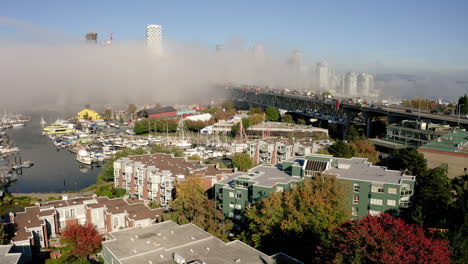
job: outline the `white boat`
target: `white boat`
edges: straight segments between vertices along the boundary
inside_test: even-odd
[[[17,152],[19,151],[19,148],[17,147],[6,147],[0,146],[0,153],[4,154],[8,153]]]
[[[78,162],[83,163],[81,164],[91,165],[93,161],[93,158],[92,158],[90,153],[84,149],[82,149],[78,151],[77,156],[76,158]]]
[[[45,125],[46,123],[46,122],[43,117],[43,115],[42,115],[40,123],[41,125]]]

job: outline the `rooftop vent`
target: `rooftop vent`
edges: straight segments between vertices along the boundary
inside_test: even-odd
[[[172,230],[169,232],[172,234],[174,234],[174,231]]]
[[[136,254],[137,252],[136,248],[135,250],[134,248],[133,253]]]
[[[240,263],[241,261],[240,257],[239,259],[237,259],[233,260],[237,263]]]
[[[194,240],[195,240],[195,237],[194,236],[190,236],[191,239]]]
[[[146,240],[146,244],[150,244],[152,242],[148,240],[147,242]]]
[[[194,253],[194,250],[190,248],[189,251],[192,253]]]

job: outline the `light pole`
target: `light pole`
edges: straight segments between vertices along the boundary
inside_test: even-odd
[[[464,104],[459,104],[458,107],[458,127],[460,123],[461,108],[462,105],[464,105]]]

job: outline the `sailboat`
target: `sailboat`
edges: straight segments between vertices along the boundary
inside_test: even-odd
[[[46,123],[46,122],[43,117],[43,113],[41,119],[40,123],[41,125],[45,125]]]

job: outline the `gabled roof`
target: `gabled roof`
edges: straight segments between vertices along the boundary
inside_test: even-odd
[[[176,112],[176,108],[175,110],[174,108],[169,106],[170,107],[164,107],[154,108],[143,110],[146,114],[150,115],[152,114],[156,114],[170,112]]]

